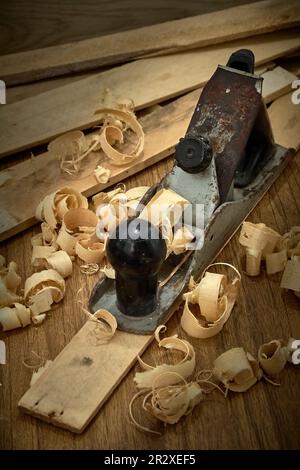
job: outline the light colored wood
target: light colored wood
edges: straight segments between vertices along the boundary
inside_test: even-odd
[[[143,156],[128,166],[115,166],[106,159],[103,165],[111,170],[111,176],[109,182],[105,184],[98,183],[93,173],[99,161],[104,159],[104,154],[100,152],[93,152],[87,158],[79,177],[72,179],[60,171],[58,159],[46,153],[21,163],[1,172],[0,176],[7,175],[11,178],[7,183],[0,188],[0,237],[1,241],[36,223],[34,215],[38,203],[46,194],[66,185],[71,185],[88,196],[92,195],[159,161],[172,153],[179,138],[185,134],[187,127],[200,94],[200,90],[196,90],[186,96],[182,97],[167,105],[156,110],[140,119],[145,133],[145,144]],[[20,188],[23,188],[23,197],[20,198]]]
[[[278,0],[267,0],[262,2],[234,7],[221,11],[146,27],[106,36],[41,49],[3,56],[0,61],[1,78],[5,80],[8,85],[29,82],[64,74],[93,69],[105,65],[111,65],[152,53],[161,53],[205,46],[264,33],[295,26],[300,24],[300,6],[298,0],[292,0],[285,2]]]
[[[300,55],[298,51],[298,56],[289,58],[285,58],[279,59],[278,63],[284,68],[290,72],[298,76],[299,78],[300,74]]]
[[[54,362],[20,400],[19,407],[26,412],[59,426],[77,433],[81,433],[134,364],[138,355],[142,354],[152,339],[152,336],[134,335],[117,330],[114,336],[108,343],[95,346],[91,339],[96,323],[89,319],[58,356]]]
[[[117,167],[105,160],[105,166],[111,169],[111,178],[107,184],[99,184],[92,173],[99,160],[104,158],[103,153],[93,153],[87,159],[80,177],[73,180],[61,172],[57,160],[47,153],[43,154],[14,166],[0,173],[0,178],[6,175],[11,178],[6,185],[0,188],[0,242],[36,223],[35,215],[35,209],[42,198],[47,194],[60,188],[70,184],[80,191],[89,196],[112,185],[121,181],[125,178],[136,173],[173,153],[174,147],[186,131],[201,91],[196,90],[141,118],[141,122],[145,132],[145,148],[142,157],[128,167]],[[283,70],[278,67],[269,72],[265,72],[262,76],[267,78],[263,83],[263,97],[268,103],[270,95],[278,95],[285,92],[287,77]],[[25,190],[22,198],[18,197],[20,186]],[[287,74],[289,79],[294,78],[291,74]],[[273,86],[273,82],[277,84],[277,89]]]
[[[100,72],[93,72],[76,74],[68,75],[52,79],[38,81],[33,83],[8,87],[6,91],[6,98],[7,104],[11,104],[20,101],[29,97],[37,95],[42,93],[79,80],[85,78],[90,77]],[[273,69],[277,65],[273,62],[270,62],[257,67],[256,66],[255,73],[260,75],[265,72]]]
[[[252,49],[255,54],[257,65],[267,62],[299,47],[300,43],[300,38],[296,30],[262,36],[258,38],[250,38],[222,46],[218,46],[162,57],[158,57],[137,61],[58,88],[13,104],[2,106],[0,110],[1,131],[0,140],[0,156],[7,155],[48,141],[59,134],[70,130],[87,128],[97,123],[99,117],[96,112],[100,107],[105,92],[109,87],[116,97],[130,98],[134,101],[136,109],[140,109],[173,97],[203,85],[210,77],[218,64],[226,64],[231,53],[237,49],[246,47]]]
[[[296,75],[290,72],[279,66],[278,66],[273,70],[267,71],[262,75],[264,79],[263,86],[265,97],[265,103],[267,104],[275,100],[284,94],[290,91],[293,81],[297,79]]]
[[[281,97],[272,104],[269,109],[269,114],[272,124],[275,141],[279,143],[279,144],[288,148],[294,148],[299,151],[300,145],[300,103],[295,105],[292,101],[292,92]],[[289,117],[285,120],[283,116]],[[298,97],[299,99],[299,92]]]

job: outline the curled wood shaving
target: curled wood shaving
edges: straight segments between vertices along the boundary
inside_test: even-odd
[[[201,387],[195,382],[187,383],[184,378],[177,374],[171,372],[167,372],[157,377],[152,386],[152,392],[147,394],[144,400],[143,405],[144,410],[148,411],[152,415],[164,423],[173,424],[177,423],[182,417],[190,414],[195,406],[203,400],[203,395]],[[161,387],[156,384],[157,381],[162,382],[164,375],[168,377],[166,381],[168,382],[170,375],[175,375],[176,382],[180,381],[182,384],[170,385]]]
[[[300,226],[295,226],[291,228],[289,232],[285,233],[283,236],[284,244],[287,250],[287,254],[289,258],[290,257],[294,255],[299,256],[300,256]]]
[[[275,273],[283,271],[287,262],[288,258],[287,255],[287,251],[288,250],[284,249],[282,250],[277,252],[266,254],[266,264],[267,274],[275,274]]]
[[[155,383],[160,386],[164,386],[171,385],[178,382],[178,375],[184,378],[189,377],[194,372],[195,364],[195,354],[194,349],[188,341],[180,339],[175,336],[167,337],[160,340],[159,333],[163,328],[159,327],[157,328],[155,336],[159,347],[180,351],[184,353],[183,359],[178,363],[174,365],[166,364],[159,365],[155,367],[147,364],[139,357],[138,358],[139,363],[144,370],[143,372],[138,372],[135,374],[134,381],[138,388],[151,388],[154,382]],[[167,372],[174,372],[177,374],[164,374]]]
[[[166,372],[157,377],[158,379],[164,375],[174,375],[177,384],[160,387],[154,383],[151,391],[147,390],[143,390],[134,395],[129,405],[129,412],[132,423],[139,429],[146,432],[161,435],[161,433],[140,424],[135,418],[133,412],[133,406],[135,402],[140,396],[144,395],[142,406],[142,409],[160,421],[167,424],[176,424],[182,417],[191,413],[195,406],[203,400],[203,395],[202,390],[196,382],[187,383],[183,377],[174,372]],[[170,381],[169,377],[166,381]]]
[[[103,184],[108,182],[110,178],[111,174],[111,171],[107,168],[101,167],[103,166],[98,165],[94,171],[94,174],[98,182]]]
[[[268,376],[274,376],[278,374],[282,371],[285,366],[288,359],[289,355],[287,348],[282,346],[280,340],[274,340],[260,346],[258,353],[258,357],[259,363],[261,367]]]
[[[297,292],[299,295],[300,289],[300,256],[295,256],[295,255],[289,260],[288,260],[282,277],[280,287],[286,289],[292,290],[297,296]]]
[[[99,270],[100,268],[98,264],[94,263],[87,263],[89,264],[84,264],[80,266],[80,269],[81,273],[88,275],[92,275],[96,274]]]
[[[167,250],[167,257],[172,253],[178,255],[184,253],[189,247],[190,243],[194,240],[195,236],[186,226],[179,228],[173,234],[173,228],[169,218],[167,216],[160,225],[160,230],[161,228],[162,235],[166,242]]]
[[[8,331],[16,328],[28,326],[31,322],[31,314],[30,309],[21,304],[16,302],[10,307],[5,307],[0,309],[0,324],[3,331]]]
[[[61,228],[57,238],[57,243],[63,251],[66,251],[70,256],[74,256],[76,253],[76,246],[79,241],[84,240],[89,241],[91,237],[95,232],[98,221],[98,218],[94,212],[86,208],[77,208],[75,209],[71,209],[64,215]],[[90,262],[85,260],[83,261]]]
[[[13,304],[14,302],[18,302],[22,301],[22,297],[16,293],[19,287],[21,282],[21,278],[17,272],[17,264],[13,261],[8,264],[8,266],[5,266],[5,258],[1,255],[0,274],[0,307],[7,307]]]
[[[37,298],[37,294],[50,296],[51,293],[52,302],[60,302],[65,294],[65,283],[64,279],[58,272],[53,269],[46,269],[46,270],[33,274],[25,280],[24,294],[25,302],[30,308],[34,304]]]
[[[115,270],[109,265],[105,265],[104,267],[99,270],[104,273],[107,278],[111,279],[115,279]]]
[[[93,315],[87,309],[83,309],[84,313],[88,316],[90,321],[92,321],[96,323],[94,328],[90,331],[89,336],[90,343],[95,346],[106,343],[111,340],[115,333],[117,328],[117,322],[115,318],[108,310],[102,309],[97,310]]]
[[[49,143],[48,150],[52,155],[60,160],[60,169],[71,176],[78,174],[81,168],[82,161],[93,151],[99,150],[100,135],[94,134],[90,144],[88,138],[80,131],[70,131],[58,137]]]
[[[96,212],[98,206],[101,205],[109,203],[113,198],[116,195],[122,192],[123,194],[126,192],[126,188],[124,184],[124,188],[120,186],[111,191],[107,192],[101,192],[93,196],[92,199],[94,206]]]
[[[57,225],[62,222],[63,217],[70,209],[81,208],[88,209],[88,202],[86,198],[79,192],[73,188],[65,187],[61,189],[48,195],[41,201],[36,210],[36,219],[46,222],[51,230],[56,229]]]
[[[112,160],[115,165],[126,165],[131,163],[135,160],[142,154],[144,146],[144,133],[142,127],[133,112],[126,110],[108,108],[104,108],[96,112],[101,112],[106,118],[102,131],[99,138],[101,147],[108,158]],[[129,128],[137,135],[138,141],[131,153],[123,153],[117,150],[112,146],[117,142],[123,145],[124,141],[124,136],[123,132]]]
[[[219,333],[228,319],[234,306],[236,299],[241,276],[237,269],[232,265],[225,263],[216,263],[209,266],[203,274],[199,283],[196,283],[191,277],[190,284],[190,291],[183,296],[185,303],[183,313],[181,319],[181,326],[187,334],[193,337],[204,339],[214,336]],[[209,268],[216,265],[224,265],[233,269],[236,275],[230,283],[225,275],[217,274],[207,271]],[[197,305],[200,310],[201,317],[197,318],[190,308],[190,304]]]
[[[105,243],[99,241],[99,240],[96,236],[92,236],[87,239],[82,238],[77,241],[75,247],[75,252],[78,256],[81,259],[87,263],[101,263],[101,262],[105,255]]]
[[[162,227],[169,222],[172,228],[177,223],[186,207],[191,203],[173,190],[163,188],[157,192],[154,196],[148,203],[142,211],[139,217],[143,219],[148,220],[154,225],[158,227]],[[167,226],[165,230],[166,232],[166,239],[171,236],[170,228]]]
[[[250,222],[244,222],[241,231],[239,239],[240,244],[246,248],[246,273],[251,276],[256,276],[260,274],[260,268],[262,259],[266,259],[266,256],[272,254],[275,250],[277,246],[281,246],[282,242],[282,236],[278,233],[262,223],[254,224]],[[276,257],[268,256],[268,261],[267,268],[270,274],[277,272],[279,268],[281,268],[283,263],[282,254]]]
[[[262,375],[257,362],[250,354],[245,352],[243,348],[232,348],[219,356],[214,362],[214,368],[213,373],[216,378],[222,382],[227,390],[231,390],[235,392],[245,392],[257,382],[262,376]]]

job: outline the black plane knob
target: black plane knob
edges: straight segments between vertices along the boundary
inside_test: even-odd
[[[154,311],[157,303],[158,272],[166,256],[166,244],[162,236],[160,231],[146,220],[137,218],[126,220],[120,223],[116,230],[111,234],[107,244],[107,253],[108,259],[116,273],[116,294],[118,307],[122,313],[131,316],[144,316]]]

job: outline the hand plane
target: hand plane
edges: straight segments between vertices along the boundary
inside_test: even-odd
[[[94,287],[89,304],[90,311],[94,312],[101,308],[109,310],[117,319],[119,329],[138,334],[151,334],[159,324],[166,322],[181,298],[192,274],[197,279],[209,263],[213,260],[272,184],[293,156],[293,151],[275,144],[266,108],[262,99],[263,79],[254,74],[255,59],[251,50],[239,50],[232,54],[226,66],[219,66],[202,91],[186,133],[176,146],[174,167],[158,184],[149,189],[142,199],[133,218],[120,224],[107,241],[107,256],[116,273],[116,280],[105,278]],[[180,255],[166,257],[166,244],[159,229],[140,216],[142,209],[163,189],[169,189],[189,202],[191,208],[203,207],[203,216],[199,218],[192,216],[190,227],[195,235],[200,234],[197,246],[188,257]],[[173,271],[176,264],[180,267],[166,283],[161,283]],[[130,229],[124,237],[124,226]]]

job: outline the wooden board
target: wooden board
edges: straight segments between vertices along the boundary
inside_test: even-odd
[[[298,0],[292,0],[285,2],[278,0],[268,0],[261,2],[232,8],[221,11],[146,27],[92,39],[14,54],[7,55],[0,58],[1,77],[9,85],[13,84],[30,82],[44,78],[75,72],[94,69],[100,66],[119,63],[151,53],[160,53],[205,46],[273,31],[286,28],[300,24],[300,6]]]
[[[86,323],[57,357],[49,369],[45,371],[35,384],[24,394],[19,403],[19,407],[25,411],[51,423],[78,433],[82,432],[136,361],[137,356],[143,352],[151,341],[153,336],[134,335],[134,342],[131,334],[123,332],[117,330],[112,340],[105,344],[95,346],[91,339],[96,323],[90,320]]]
[[[262,75],[264,79],[263,86],[263,93],[265,97],[265,103],[267,104],[275,100],[284,94],[290,91],[292,83],[297,79],[296,75],[290,72],[279,66],[278,66],[273,70],[267,71]]]
[[[99,118],[96,112],[100,108],[106,89],[110,88],[116,97],[130,98],[134,101],[136,109],[140,109],[173,97],[203,85],[210,77],[218,64],[226,64],[231,53],[237,49],[244,47],[252,49],[256,56],[256,61],[258,65],[297,49],[300,45],[300,37],[297,31],[290,31],[262,36],[258,38],[251,38],[221,46],[217,46],[189,52],[140,60],[64,86],[10,105],[1,106],[0,111],[1,132],[0,139],[0,156],[7,155],[48,141],[57,135],[72,129],[87,128],[97,123]]]
[[[293,92],[292,92],[281,97],[272,104],[269,109],[269,114],[272,124],[275,141],[281,145],[286,147],[290,147],[299,150],[300,146],[300,103],[294,104],[292,100],[292,96]],[[284,113],[287,119],[284,119],[281,113]],[[298,91],[298,99],[300,98],[300,94]]]
[[[99,184],[92,173],[99,160],[104,158],[103,153],[94,153],[88,158],[83,171],[78,178],[73,180],[61,172],[57,160],[47,153],[43,154],[0,172],[0,180],[6,176],[10,179],[7,184],[0,187],[0,242],[36,223],[35,210],[41,199],[48,193],[70,184],[88,196],[92,195],[155,163],[173,153],[174,147],[178,141],[185,133],[201,91],[197,90],[145,116],[141,120],[146,136],[143,157],[130,166],[124,167],[117,167],[111,164],[106,160],[105,164],[111,171],[111,178],[107,184]],[[263,96],[268,103],[271,96],[278,95],[285,92],[287,82],[291,83],[295,77],[291,74],[285,74],[282,68],[278,67],[261,75],[268,78],[263,82]],[[20,188],[23,188],[24,196],[19,198]],[[276,128],[280,128],[280,122],[276,124]],[[275,82],[277,88],[273,87]]]
[[[101,71],[96,72],[80,73],[77,74],[67,75],[52,79],[47,79],[27,84],[14,86],[6,88],[6,100],[7,104],[11,104],[20,101],[29,97],[34,96],[59,87],[68,84],[72,83],[81,79],[91,77]],[[268,70],[271,70],[277,65],[273,62],[269,62],[255,68],[255,73],[260,75]]]

